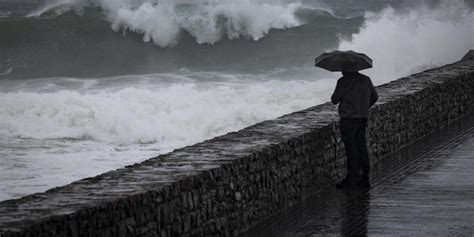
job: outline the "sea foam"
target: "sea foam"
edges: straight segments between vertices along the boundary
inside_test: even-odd
[[[86,88],[73,90],[59,87],[53,83],[62,83],[61,78],[55,78],[49,83],[44,83],[44,88],[11,90],[10,92],[0,92],[0,157],[5,157],[0,162],[0,200],[12,198],[66,184],[75,180],[95,175],[141,161],[178,148],[246,127],[253,124],[317,104],[326,100],[331,92],[325,89],[334,86],[335,80],[305,81],[269,81],[257,82],[253,80],[245,82],[195,82],[173,83],[165,85],[148,81],[153,76],[157,82],[162,75],[155,75],[140,81],[137,76],[131,77],[128,84],[118,83],[110,83],[108,88],[99,87],[105,79],[101,79],[94,83],[89,83]],[[229,78],[233,75],[222,75]]]
[[[268,119],[323,102],[328,98],[330,91],[325,89],[336,83],[331,80],[322,80],[313,82],[293,80],[289,81],[271,81],[259,82],[251,80],[244,82],[196,82],[161,84],[157,82],[140,81],[132,77],[127,83],[110,84],[108,88],[99,88],[93,85],[86,89],[73,90],[54,87],[47,83],[43,85],[44,89],[34,88],[30,91],[24,88],[14,91],[0,93],[0,110],[2,115],[0,119],[0,138],[5,139],[57,139],[88,140],[100,143],[123,146],[134,144],[158,144],[160,148],[174,148],[191,144]],[[60,78],[55,78],[51,83],[62,82]],[[104,84],[105,78],[97,80]],[[157,81],[161,75],[154,75]]]

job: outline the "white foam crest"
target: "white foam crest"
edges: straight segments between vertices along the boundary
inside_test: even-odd
[[[161,86],[151,89],[149,85],[141,87],[134,87],[90,93],[64,90],[50,93],[20,92],[0,93],[0,137],[5,138],[56,139],[78,139],[91,140],[101,143],[120,145],[157,143],[164,147],[177,147],[190,144],[250,125],[263,120],[272,118],[325,101],[330,93],[326,86],[320,87],[322,82],[309,82],[299,81],[285,82],[276,81],[251,84],[229,83],[201,86],[194,83],[176,84],[169,86]],[[320,96],[315,95],[319,90]]]
[[[366,21],[359,33],[353,35],[351,40],[343,40],[339,46],[339,50],[353,50],[363,52],[369,55],[374,60],[374,68],[364,71],[378,84],[409,75],[413,73],[459,60],[470,49],[474,48],[474,12],[462,0],[450,1],[445,0],[434,8],[423,6],[404,12],[397,12],[390,7],[380,12],[366,14]]]
[[[278,1],[244,0],[197,1],[184,1],[162,0],[141,0],[137,1],[125,0],[100,0],[96,1],[82,0],[56,0],[42,7],[28,16],[39,16],[54,9],[59,14],[63,13],[65,9],[79,9],[87,5],[99,6],[103,11],[112,25],[112,29],[116,31],[133,31],[144,35],[143,40],[147,42],[152,41],[161,47],[173,46],[178,43],[180,32],[185,31],[195,38],[198,43],[204,43],[213,44],[225,37],[230,39],[245,38],[257,40],[263,37],[272,29],[284,29],[298,26],[302,24],[295,15],[296,10],[302,6],[300,3],[285,3]]]
[[[301,24],[295,16],[295,11],[300,4],[289,4],[285,5],[265,3],[260,3],[248,0],[238,1],[225,0],[214,3],[204,4],[196,4],[191,7],[179,5],[171,1],[161,1],[156,4],[150,3],[144,3],[137,8],[126,8],[122,7],[117,10],[117,14],[109,14],[114,30],[129,30],[144,34],[144,41],[152,41],[156,44],[162,47],[171,46],[177,44],[180,31],[184,30],[194,37],[198,43],[207,43],[212,44],[218,41],[225,36],[230,39],[243,38],[250,38],[254,40],[258,40],[267,34],[270,29],[282,29],[297,26]]]

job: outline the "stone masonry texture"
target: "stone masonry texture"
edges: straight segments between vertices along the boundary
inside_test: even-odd
[[[0,202],[0,236],[162,236],[235,236],[266,218],[339,181],[345,174],[345,155],[338,129],[337,106],[327,103],[263,122],[249,127],[156,157],[148,160],[97,176],[77,181],[68,185],[18,199]],[[466,60],[409,76],[377,87],[380,99],[371,110],[368,130],[370,157],[372,164],[399,149],[449,124],[474,110],[474,60]]]

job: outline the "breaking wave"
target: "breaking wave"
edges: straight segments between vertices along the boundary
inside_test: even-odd
[[[46,92],[34,92],[24,91],[0,93],[0,110],[2,115],[0,119],[0,137],[11,139],[17,138],[30,139],[84,139],[108,144],[123,145],[157,143],[161,148],[188,145],[228,132],[240,129],[263,120],[272,118],[320,103],[326,99],[321,95],[329,96],[325,84],[333,81],[306,82],[302,81],[278,81],[242,83],[174,83],[168,86],[145,83],[144,85],[128,85],[136,79],[131,78],[124,88],[109,88],[82,92],[74,90],[52,89],[46,88]],[[319,96],[312,92],[321,91]]]
[[[257,40],[263,37],[272,29],[283,29],[295,27],[303,24],[294,13],[303,6],[299,3],[280,3],[273,1],[230,0],[191,2],[187,3],[172,0],[152,1],[102,0],[98,1],[72,0],[57,0],[48,4],[29,14],[30,17],[39,16],[53,12],[56,15],[73,10],[80,13],[86,6],[100,7],[115,31],[130,31],[142,34],[145,42],[152,41],[161,47],[173,46],[178,43],[180,32],[185,31],[195,38],[198,43],[204,43],[213,44],[224,37],[231,39],[246,38]]]

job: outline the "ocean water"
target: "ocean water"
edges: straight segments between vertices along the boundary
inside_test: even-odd
[[[313,67],[314,58],[323,52],[335,49],[350,49],[367,53],[374,61],[374,68],[364,71],[378,85],[426,69],[457,61],[470,49],[474,48],[474,13],[472,0],[304,0],[299,1],[241,0],[174,1],[168,0],[0,0],[0,200],[16,198],[118,168],[266,120],[328,101],[339,75]]]

